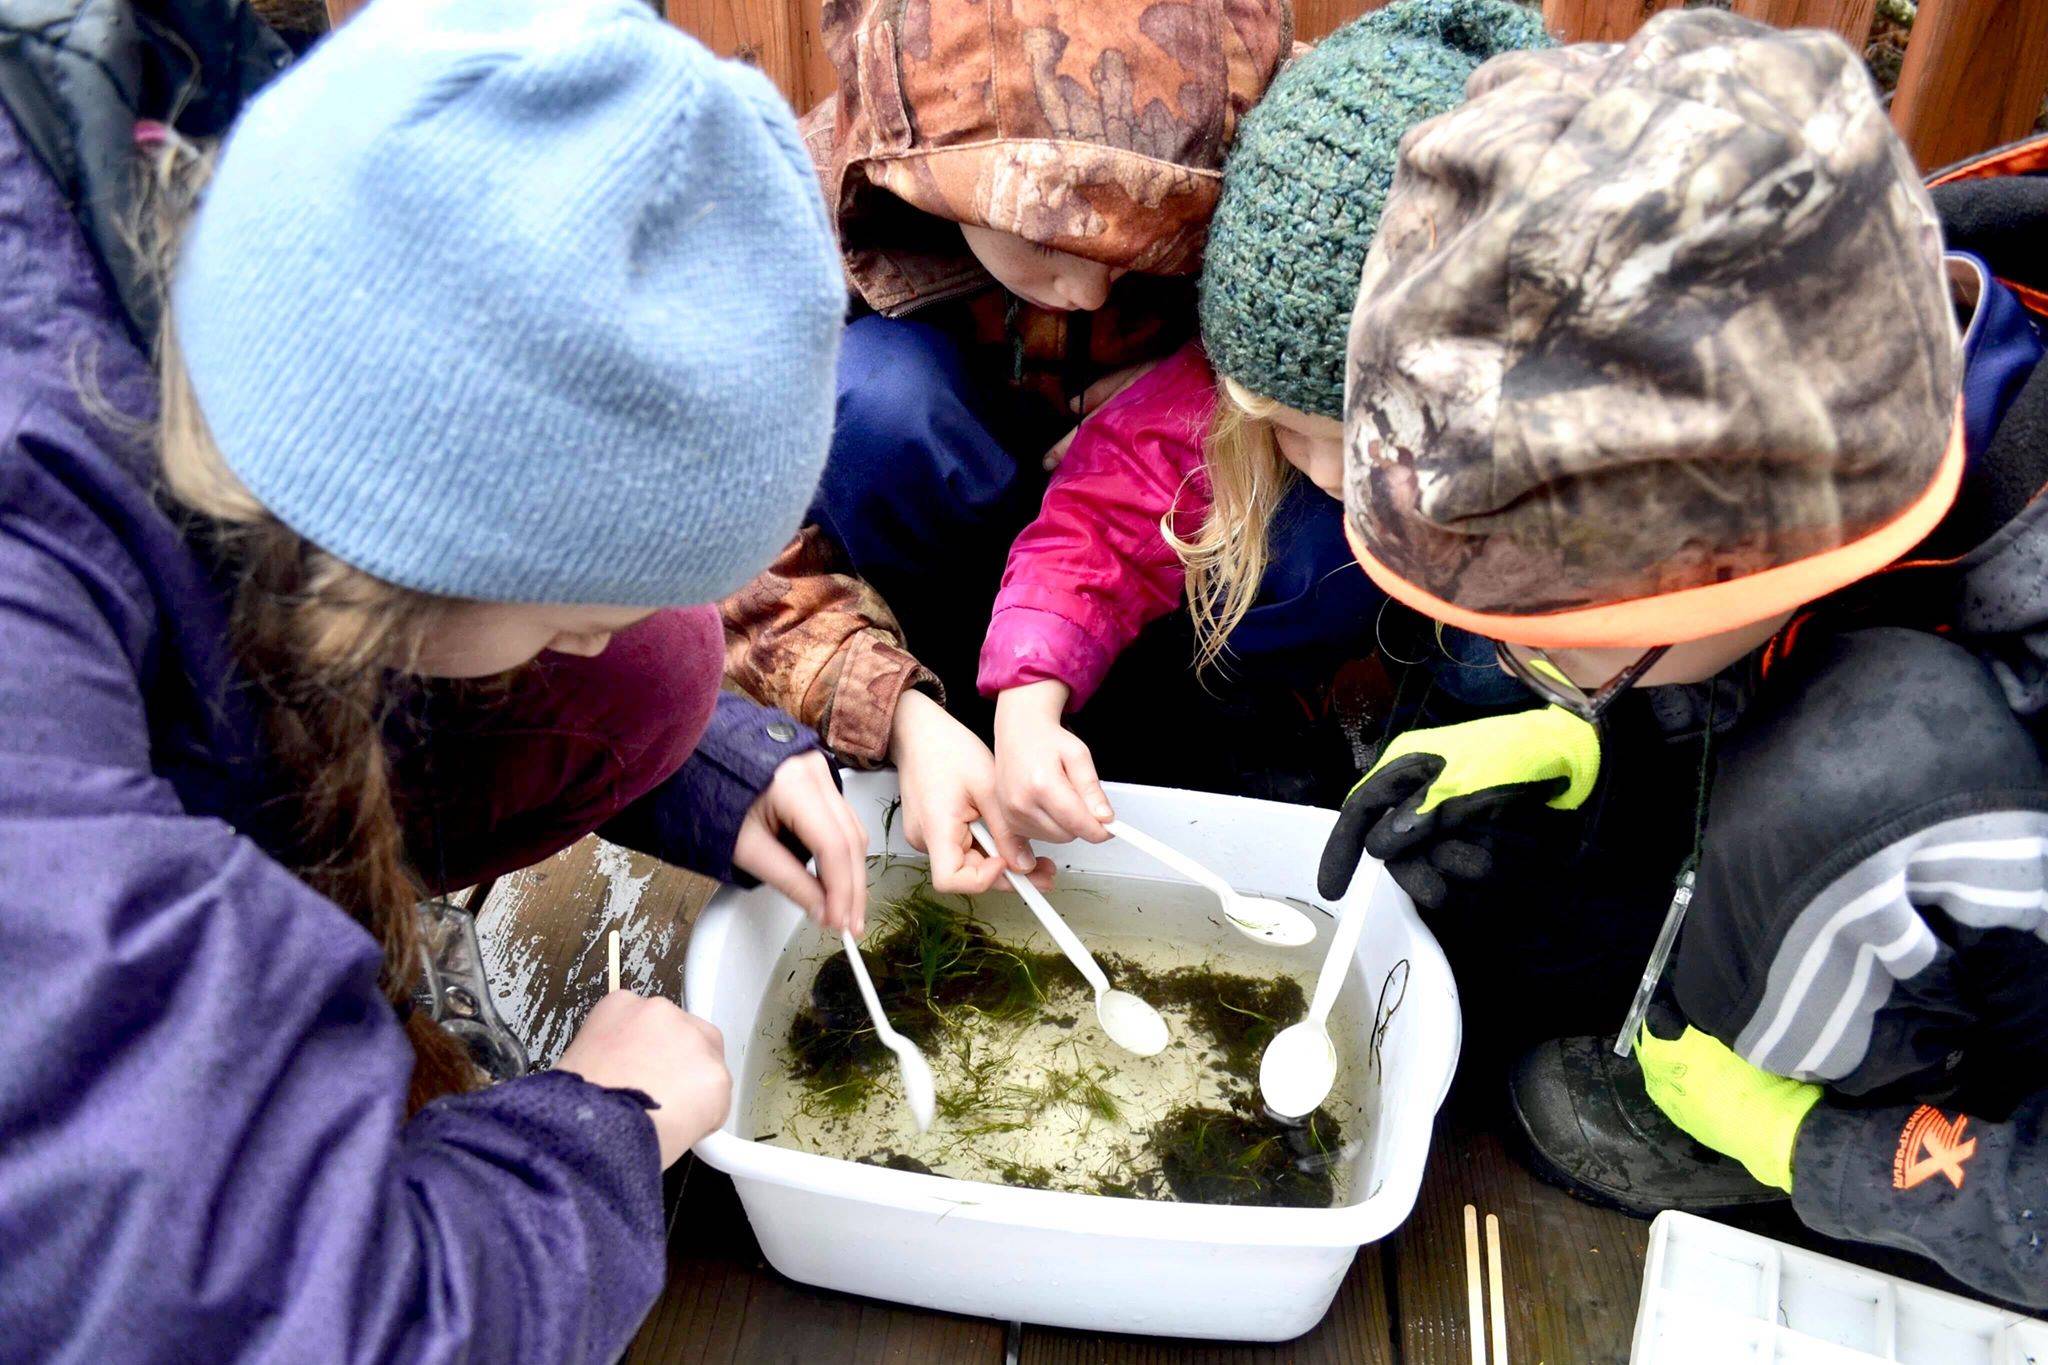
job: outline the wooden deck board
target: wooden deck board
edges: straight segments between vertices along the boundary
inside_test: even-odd
[[[731,1219],[693,1193],[705,1172],[686,1157],[684,1194],[672,1223],[668,1247],[668,1274],[663,1292],[626,1355],[626,1361],[685,1365],[737,1361],[740,1335],[759,1272],[737,1252]],[[742,1239],[751,1251],[751,1238]]]
[[[636,1365],[784,1362],[855,1362],[860,1365],[993,1365],[1002,1360],[1004,1327],[998,1322],[930,1312],[818,1290],[782,1278],[764,1263],[730,1180],[707,1167],[691,1166],[670,1235],[668,1284],[626,1357]]]
[[[550,1064],[566,1045],[582,1018],[606,990],[607,936],[614,926],[622,931],[621,982],[638,991],[681,1000],[683,959],[690,925],[716,886],[711,881],[591,837],[535,866],[496,880],[477,920],[496,1003],[505,1022],[525,1042],[535,1067]]]
[[[1416,1210],[1389,1245],[1394,1261],[1402,1356],[1408,1361],[1459,1362],[1471,1360],[1462,1208],[1475,1204],[1482,1222],[1489,1211],[1500,1217],[1509,1354],[1515,1362],[1616,1362],[1628,1360],[1649,1224],[1588,1205],[1542,1183],[1511,1157],[1498,1133],[1486,1131],[1470,1112],[1452,1112],[1440,1121]]]
[[[1024,1329],[1020,1365],[1298,1365],[1385,1365],[1397,1361],[1385,1291],[1386,1278],[1380,1247],[1362,1248],[1328,1313],[1313,1331],[1290,1342],[1263,1346],[1098,1334],[1034,1327]]]

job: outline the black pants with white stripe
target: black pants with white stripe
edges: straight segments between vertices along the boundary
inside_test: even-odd
[[[1676,959],[1674,983],[1687,1018],[1767,1071],[1825,1083],[1851,1097],[1926,1100],[1959,1094],[2009,1107],[2048,1076],[2048,765],[1978,659],[1947,639],[1905,629],[1874,629],[1814,643],[1789,677],[1770,679],[1717,764],[1699,885]]]
[[[1674,961],[1673,984],[1687,1018],[1766,1071],[1826,1084],[1830,1095],[1803,1128],[1795,1161],[1795,1204],[1822,1231],[1924,1251],[1962,1278],[2007,1298],[2048,1303],[2048,1155],[2039,1142],[2048,1104],[2048,763],[1982,663],[1962,646],[1932,634],[1884,627],[1812,642],[1768,682],[1717,763],[1697,893]]]

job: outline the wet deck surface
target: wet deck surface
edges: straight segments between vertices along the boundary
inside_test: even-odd
[[[1314,1331],[1292,1342],[1262,1347],[1090,1334],[957,1317],[814,1289],[783,1278],[765,1264],[728,1178],[688,1159],[669,1173],[669,1280],[626,1358],[634,1362],[804,1362],[1090,1365],[1100,1362],[1302,1362],[1307,1365],[1470,1361],[1462,1210],[1468,1202],[1501,1218],[1510,1359],[1517,1364],[1625,1362],[1633,1328],[1649,1224],[1580,1203],[1532,1176],[1510,1155],[1480,1097],[1455,1093],[1439,1125],[1424,1185],[1411,1218],[1391,1239],[1360,1250],[1331,1310]],[[637,989],[679,995],[687,929],[712,889],[709,882],[589,840],[492,888],[480,922],[500,1003],[539,1061],[551,1059],[604,988],[605,936],[619,926],[626,944],[622,976]],[[1758,1230],[1954,1288],[1917,1261],[1858,1253],[1804,1233],[1785,1209],[1751,1221]]]

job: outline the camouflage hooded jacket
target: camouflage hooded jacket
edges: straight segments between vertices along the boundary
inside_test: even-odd
[[[1169,0],[1141,5],[1124,0],[993,0],[933,5],[930,0],[828,0],[822,31],[840,86],[805,119],[804,131],[840,231],[850,288],[868,308],[892,316],[972,298],[958,322],[979,340],[1009,342],[1014,380],[1061,404],[1101,373],[1163,354],[1185,340],[1191,321],[1187,306],[1237,121],[1261,96],[1289,50],[1293,21],[1286,0]],[[1130,281],[1101,313],[1070,315],[1013,306],[965,247],[958,224],[975,224],[1132,272]]]
[[[804,132],[841,234],[849,286],[861,306],[895,317],[917,310],[991,348],[1010,367],[1007,378],[1061,407],[1098,375],[1172,350],[1192,329],[1192,288],[1231,137],[1292,49],[1292,13],[1286,0],[991,0],[827,0],[822,27],[840,87],[804,119]],[[730,678],[755,696],[798,714],[847,762],[882,762],[898,698],[913,685],[938,692],[937,680],[904,650],[894,616],[821,534],[808,529],[762,577],[724,604]],[[966,250],[961,222],[1015,234],[1047,247],[1130,269],[1104,311],[1068,316],[1017,305]]]

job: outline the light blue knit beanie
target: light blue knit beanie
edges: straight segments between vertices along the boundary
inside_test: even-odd
[[[713,601],[744,584],[794,535],[828,448],[845,285],[819,189],[786,105],[759,72],[714,57],[638,0],[377,0],[255,99],[232,131],[179,262],[173,289],[174,332],[206,422],[230,469],[290,528],[349,564],[405,588],[482,600],[651,606]]]

